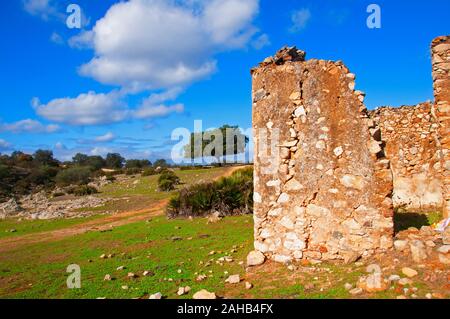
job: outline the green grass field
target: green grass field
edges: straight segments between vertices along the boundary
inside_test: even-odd
[[[252,243],[252,217],[248,216],[228,218],[218,223],[207,225],[206,219],[186,220],[167,220],[162,216],[147,222],[139,222],[119,227],[109,232],[92,232],[55,242],[45,243],[23,247],[0,257],[0,297],[5,298],[133,298],[142,297],[159,291],[168,297],[175,297],[178,287],[187,285],[195,289],[205,288],[217,291],[223,290],[224,272],[243,273],[243,266],[238,265],[238,261],[244,259]],[[66,267],[70,264],[77,264],[81,267],[82,289],[66,289]],[[209,259],[231,254],[235,261],[222,267],[214,263],[210,266],[199,265],[202,260],[206,264]],[[195,282],[196,272],[211,276],[203,282]],[[156,275],[149,277],[142,277],[144,270],[152,271]],[[99,259],[101,254],[114,254],[113,259]],[[128,272],[133,272],[140,277],[136,279],[127,279]],[[110,274],[115,280],[103,281],[105,274]],[[221,251],[221,254],[209,255],[212,250]],[[125,270],[117,271],[118,266],[126,266]],[[234,245],[237,249],[237,253],[230,253]],[[183,240],[172,240],[173,237],[181,237]],[[121,288],[125,285],[129,286],[127,290]]]
[[[0,239],[8,237],[15,237],[35,233],[54,230],[63,228],[75,225],[81,223],[96,219],[102,216],[99,215],[92,215],[94,216],[87,217],[68,219],[42,220],[22,220],[12,219],[0,220]],[[13,233],[12,230],[16,230]]]
[[[307,267],[313,271],[289,271],[286,267],[279,264],[269,263],[260,268],[255,268],[246,273],[244,264],[239,264],[252,249],[253,235],[253,225],[252,216],[228,217],[214,224],[208,224],[205,218],[190,220],[167,220],[163,215],[146,222],[139,222],[121,226],[107,232],[95,231],[54,242],[29,245],[0,256],[0,298],[148,298],[149,294],[160,292],[167,298],[192,298],[192,294],[202,288],[215,292],[218,296],[240,298],[348,298],[352,296],[343,288],[346,282],[355,283],[359,277],[365,273],[365,266],[338,266],[326,263]],[[66,285],[67,276],[66,269],[69,264],[78,264],[81,268],[81,289],[68,289]],[[245,280],[249,280],[255,286],[250,290],[244,289],[244,281],[236,285],[225,284],[225,279],[232,274],[239,274]],[[397,291],[387,291],[369,295],[373,298],[395,298]],[[193,289],[189,294],[182,296],[175,294],[180,286],[189,286]],[[218,264],[217,260],[224,256],[231,256],[234,261]],[[198,283],[196,279],[199,274],[207,275],[207,279]],[[130,271],[139,276],[133,280],[126,276]],[[101,259],[101,254],[113,254],[113,258]],[[106,274],[112,275],[113,281],[103,281]],[[142,276],[145,270],[153,272],[153,276]],[[121,266],[125,266],[124,270],[116,270]]]

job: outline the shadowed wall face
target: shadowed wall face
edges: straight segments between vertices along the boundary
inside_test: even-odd
[[[392,246],[393,225],[392,190],[392,175],[380,139],[379,129],[369,117],[363,102],[365,93],[354,90],[354,76],[342,63],[319,60],[304,61],[304,52],[293,48],[284,48],[273,58],[269,58],[252,70],[253,86],[253,122],[255,142],[255,248],[277,261],[284,262],[301,258],[318,260],[343,259],[347,261],[388,249]]]

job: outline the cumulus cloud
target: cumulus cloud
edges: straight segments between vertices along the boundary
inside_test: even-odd
[[[129,119],[147,119],[167,116],[172,113],[182,113],[184,110],[184,105],[180,103],[173,105],[167,105],[159,102],[175,99],[180,90],[175,89],[152,94],[139,105],[136,109],[132,109],[123,101],[124,97],[123,92],[115,91],[108,93],[96,93],[92,91],[84,94],[81,94],[74,98],[61,98],[52,100],[46,104],[42,104],[36,97],[32,101],[32,105],[35,109],[38,115],[55,122],[78,126],[85,126],[107,124],[114,123]]]
[[[193,1],[182,4],[175,1],[151,0],[132,0],[113,5],[102,19],[97,22],[93,29],[71,40],[72,46],[82,46],[91,45],[95,51],[95,57],[79,69],[80,74],[92,77],[105,84],[117,85],[134,90],[156,89],[184,85],[209,75],[216,70],[216,62],[213,57],[216,52],[244,47],[258,30],[252,23],[259,10],[259,0],[227,0]]]
[[[291,32],[295,33],[305,29],[308,23],[311,18],[311,13],[309,9],[305,8],[292,12],[291,19],[292,25],[290,29]]]
[[[171,113],[183,113],[184,105],[180,103],[172,104],[166,102],[176,99],[184,87],[195,81],[206,77],[216,71],[218,65],[213,55],[228,50],[243,48],[251,44],[255,47],[267,46],[268,38],[265,34],[254,40],[259,31],[252,23],[259,11],[259,0],[192,0],[188,1],[164,0],[131,0],[114,4],[109,8],[104,17],[97,21],[92,30],[85,30],[68,41],[71,47],[82,48],[91,47],[95,56],[88,62],[79,67],[79,74],[91,77],[104,84],[117,86],[120,88],[109,93],[98,93],[91,91],[75,97],[57,98],[43,105],[36,97],[32,102],[38,115],[54,122],[80,126],[105,124],[119,122],[128,119],[148,119],[167,116]],[[158,90],[162,92],[152,94],[138,106],[129,107],[124,101],[128,95],[146,92],[154,92]]]
[[[53,133],[61,130],[60,126],[53,124],[45,125],[38,121],[30,119],[21,120],[16,122],[10,123],[0,123],[0,131],[6,132],[19,133]]]
[[[74,98],[61,98],[55,99],[45,104],[41,104],[37,98],[33,99],[32,104],[38,115],[58,123],[63,123],[73,125],[87,125],[106,124],[121,121],[128,116],[128,110],[120,95],[117,91],[113,91],[108,94],[91,92],[81,94]]]
[[[98,136],[94,139],[96,143],[97,142],[110,142],[114,140],[115,140],[116,137],[114,133],[110,132],[107,132],[106,134]]]

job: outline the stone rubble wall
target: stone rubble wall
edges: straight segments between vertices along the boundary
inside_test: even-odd
[[[442,177],[443,187],[444,207],[443,211],[445,216],[450,217],[450,77],[449,73],[450,69],[450,36],[444,36],[438,37],[432,41],[431,47],[432,55],[432,72],[435,101],[436,115],[439,122],[439,141],[442,152],[442,156],[443,178]]]
[[[255,191],[254,196],[255,248],[276,261],[287,262],[297,259],[325,260],[342,259],[347,262],[391,248],[393,235],[392,176],[389,160],[385,157],[377,123],[370,118],[363,103],[364,93],[355,90],[355,76],[340,62],[317,60],[304,60],[305,52],[292,48],[283,48],[275,57],[267,59],[252,71],[253,89],[253,122],[255,145]],[[260,135],[260,131],[267,131],[270,143],[279,132],[279,140],[276,148],[267,153],[264,145],[268,144]],[[273,165],[278,169],[268,173],[267,168]]]
[[[404,106],[399,108],[383,107],[370,112],[371,117],[379,126],[382,140],[385,144],[385,152],[390,161],[393,174],[393,207],[409,211],[424,212],[443,209],[443,195],[441,155],[441,149],[439,145],[439,122],[435,115],[434,104],[427,102],[412,106]]]

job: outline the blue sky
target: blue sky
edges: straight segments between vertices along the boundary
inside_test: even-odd
[[[307,58],[341,60],[357,75],[356,88],[367,93],[366,104],[369,109],[385,105],[396,106],[414,104],[433,99],[429,45],[434,37],[450,33],[450,4],[448,0],[413,1],[393,0],[384,1],[344,0],[303,1],[286,0],[282,2],[267,0],[132,0],[128,1],[96,0],[53,1],[49,0],[5,0],[0,10],[1,61],[0,86],[0,152],[7,153],[17,149],[32,152],[39,148],[51,149],[61,160],[70,159],[75,152],[104,155],[108,152],[118,151],[129,158],[150,158],[169,157],[171,148],[170,133],[177,127],[193,128],[193,120],[202,119],[204,128],[216,127],[226,123],[238,125],[245,129],[251,128],[251,68],[284,45],[295,45],[307,52]],[[68,29],[66,7],[72,3],[80,5],[83,16],[81,29]],[[381,7],[381,29],[368,29],[366,7],[373,2]]]

